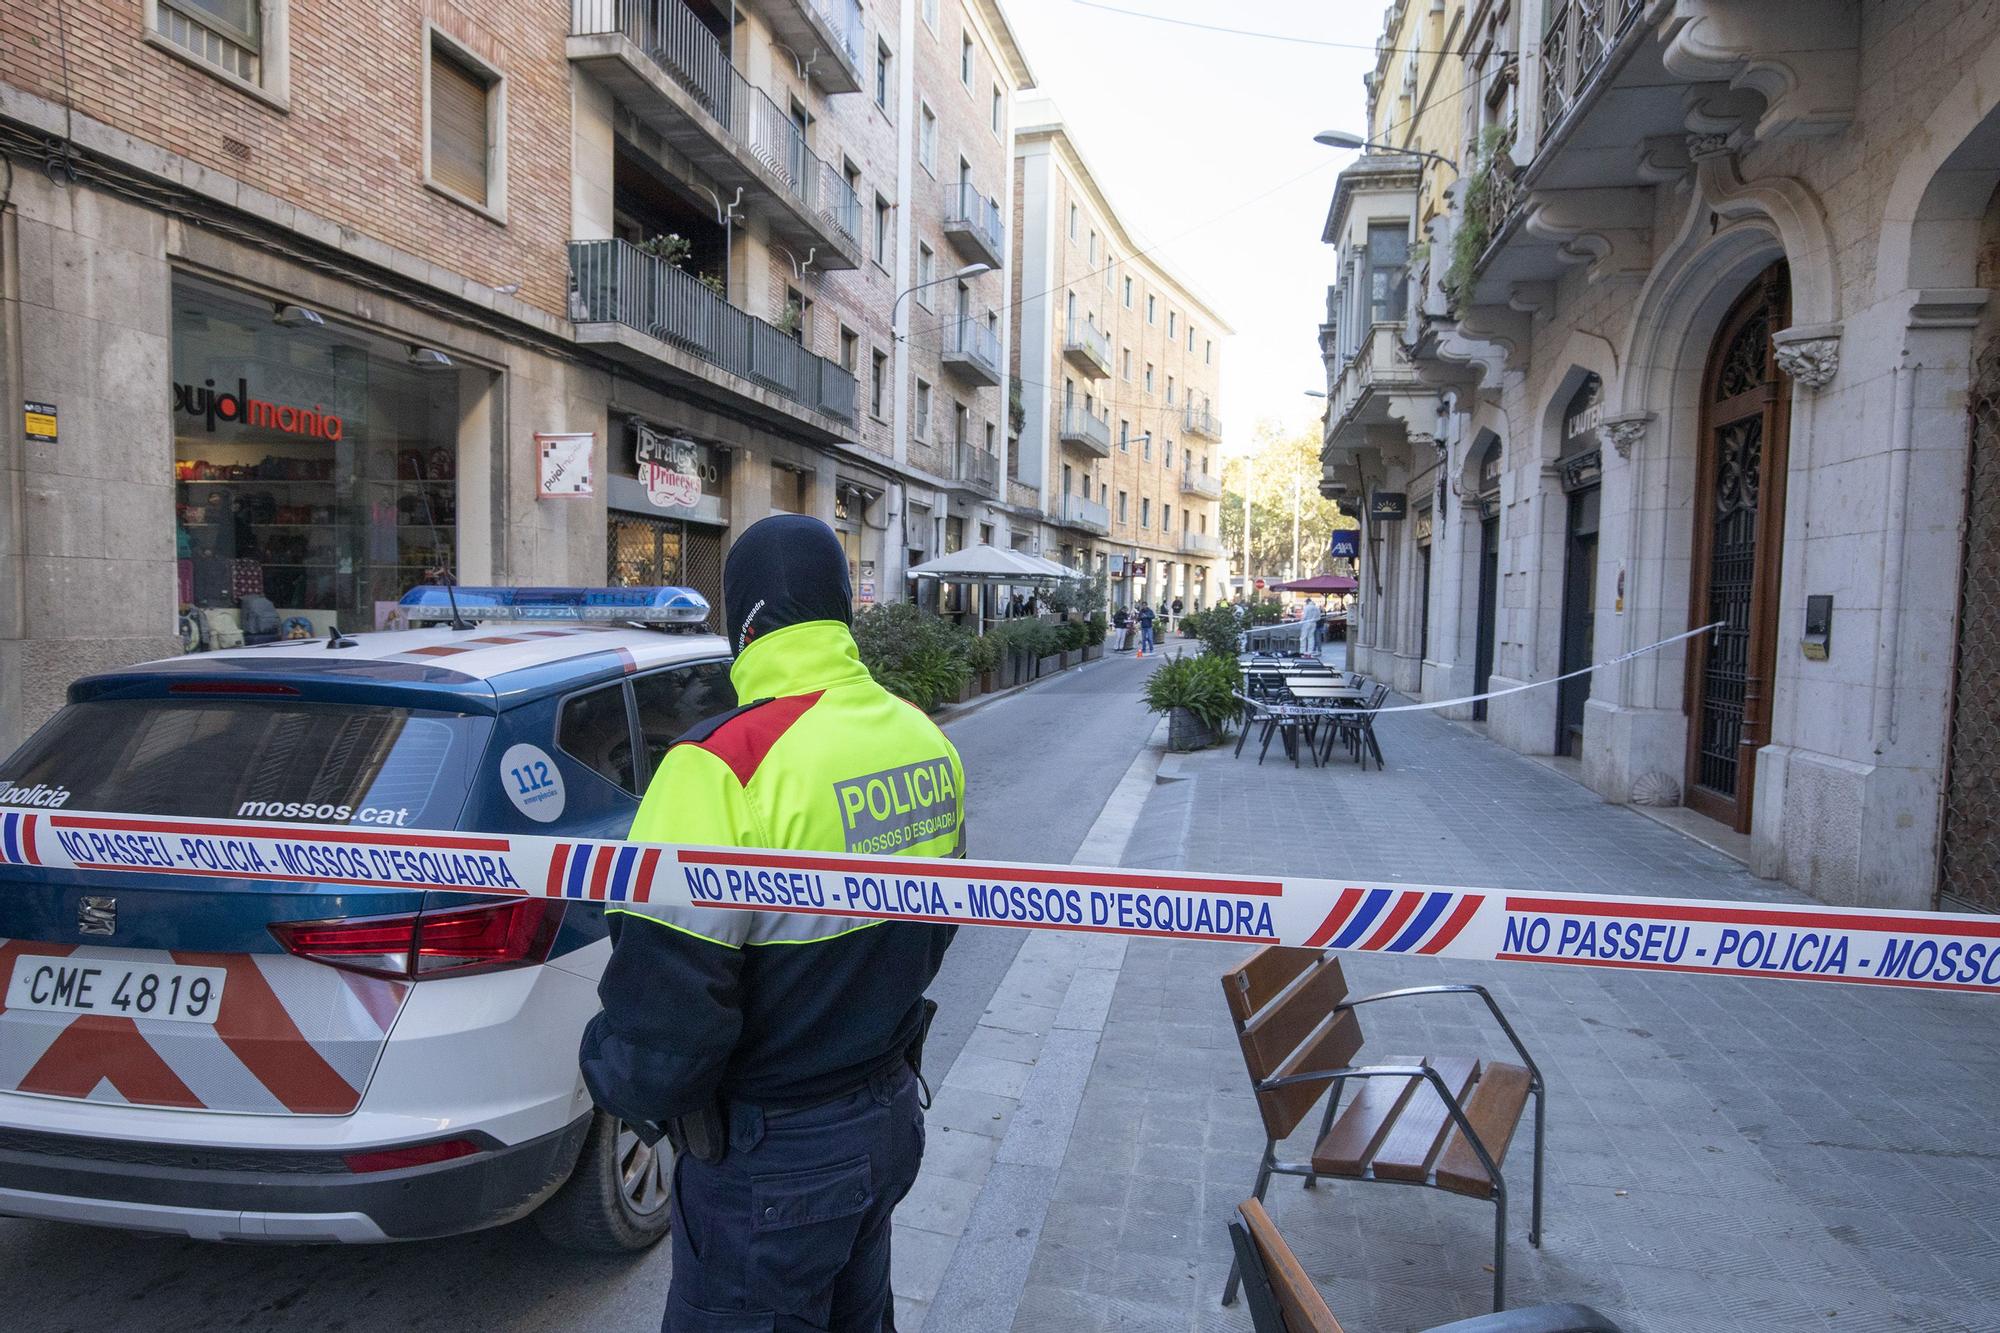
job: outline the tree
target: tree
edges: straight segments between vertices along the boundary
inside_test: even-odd
[[[1222,476],[1224,492],[1221,508],[1221,540],[1232,571],[1275,580],[1293,576],[1294,513],[1297,517],[1297,577],[1306,577],[1326,569],[1329,537],[1334,528],[1356,528],[1356,521],[1340,515],[1334,503],[1320,497],[1320,440],[1314,428],[1288,433],[1278,423],[1265,419],[1256,429],[1250,454],[1225,459]],[[1246,494],[1249,502],[1251,526],[1251,569],[1243,570],[1243,525]]]

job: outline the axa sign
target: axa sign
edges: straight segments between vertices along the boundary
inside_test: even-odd
[[[173,384],[174,410],[202,420],[212,433],[218,421],[240,424],[328,441],[340,441],[345,428],[341,417],[316,405],[308,408],[277,404],[251,397],[246,380],[240,378],[234,392],[218,388],[212,378],[199,385]]]

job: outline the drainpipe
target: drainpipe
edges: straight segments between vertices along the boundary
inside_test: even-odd
[[[1914,404],[1914,377],[1917,368],[1899,364],[1893,370],[1894,381],[1887,503],[1883,582],[1884,614],[1878,630],[1874,672],[1875,693],[1871,724],[1872,752],[1879,758],[1895,741],[1894,658],[1901,642],[1904,602],[1902,587],[1907,533],[1907,506]]]

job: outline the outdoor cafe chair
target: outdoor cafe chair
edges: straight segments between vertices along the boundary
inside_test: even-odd
[[[1387,684],[1377,682],[1365,703],[1360,709],[1344,710],[1334,714],[1331,725],[1322,740],[1329,757],[1335,740],[1344,741],[1351,756],[1359,760],[1365,773],[1371,754],[1379,770],[1385,767],[1384,756],[1374,731],[1374,721],[1389,692]]]

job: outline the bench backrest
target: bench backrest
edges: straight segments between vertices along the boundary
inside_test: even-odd
[[[1255,1084],[1297,1073],[1337,1069],[1348,1065],[1363,1042],[1359,1023],[1352,1011],[1333,1012],[1348,991],[1336,955],[1314,948],[1268,946],[1222,977],[1222,984],[1251,1081]],[[1315,1079],[1278,1089],[1257,1091],[1259,1107],[1269,1138],[1279,1141],[1289,1136],[1327,1089],[1330,1079]]]
[[[1252,1252],[1238,1255],[1257,1332],[1261,1333],[1273,1314],[1282,1326],[1281,1333],[1343,1333],[1342,1329],[1269,1217],[1262,1203],[1253,1197],[1239,1206],[1239,1223],[1231,1227],[1233,1243]]]

